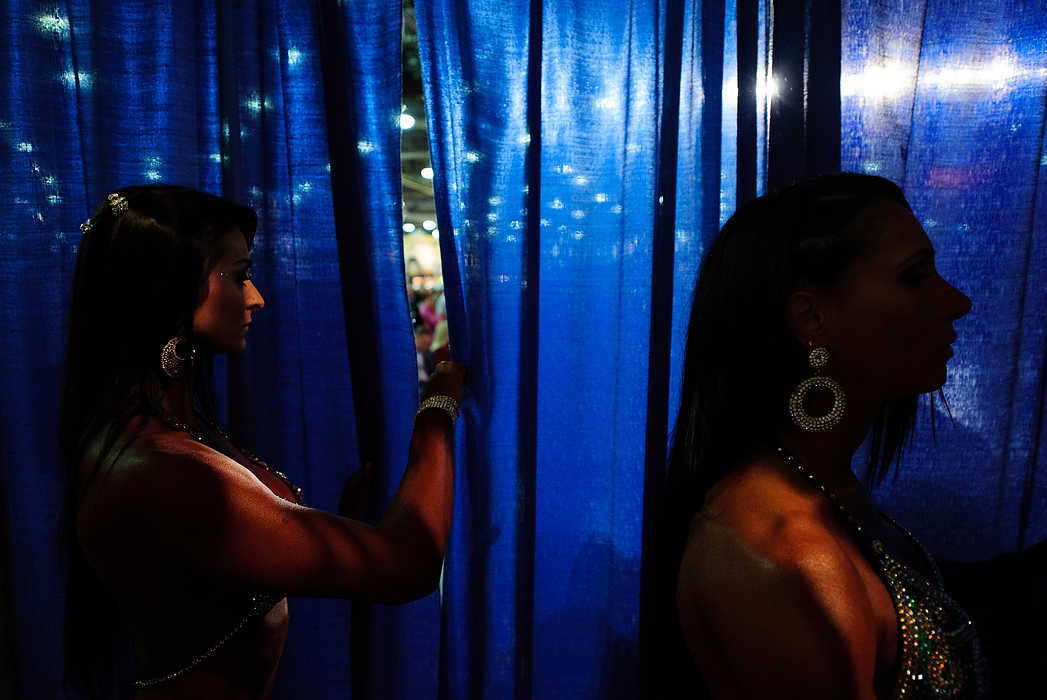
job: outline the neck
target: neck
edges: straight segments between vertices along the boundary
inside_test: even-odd
[[[161,404],[164,411],[170,418],[186,424],[192,424],[194,414],[192,396],[192,382],[191,377],[187,372],[186,375],[172,380],[166,390]]]
[[[848,493],[863,493],[860,482],[852,471],[851,465],[854,454],[865,439],[882,406],[881,402],[855,400],[849,399],[845,416],[836,426],[826,432],[812,433],[801,430],[789,422],[778,428],[775,437],[778,444],[793,455],[809,471],[830,490],[843,497]]]

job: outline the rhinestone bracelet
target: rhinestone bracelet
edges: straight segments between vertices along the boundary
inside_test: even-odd
[[[416,413],[416,417],[424,411],[431,408],[437,408],[446,412],[450,415],[452,422],[456,420],[458,416],[458,402],[450,396],[442,395],[434,395],[422,401]]]

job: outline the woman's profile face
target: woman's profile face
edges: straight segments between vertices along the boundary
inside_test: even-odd
[[[946,382],[946,362],[954,354],[950,345],[957,338],[952,323],[970,311],[971,300],[939,275],[935,266],[935,253],[930,240],[915,216],[903,205],[887,200],[880,200],[868,206],[858,217],[872,217],[864,235],[864,253],[849,266],[837,288],[827,294],[826,305],[827,319],[826,340],[833,355],[826,372],[873,400],[889,400],[937,390]]]
[[[193,313],[193,334],[210,352],[223,353],[233,353],[242,351],[246,344],[246,335],[253,311],[262,309],[265,302],[249,277],[250,256],[244,236],[237,228],[223,236],[220,249],[225,252],[210,272],[207,280],[208,292],[204,301]]]

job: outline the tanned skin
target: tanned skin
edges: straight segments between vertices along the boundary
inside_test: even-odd
[[[898,644],[897,619],[891,598],[830,502],[770,448],[753,448],[709,491],[703,509],[694,516],[677,581],[677,606],[685,639],[714,698],[802,698],[871,700],[890,697],[896,684]],[[826,373],[842,385],[847,395],[847,413],[841,424],[826,433],[806,434],[783,420],[775,437],[856,516],[863,514],[868,495],[851,470],[851,460],[886,400],[937,390],[944,384],[954,333],[953,322],[969,312],[970,300],[938,275],[930,242],[916,218],[904,206],[885,200],[872,204],[858,216],[871,218],[865,254],[851,264],[840,283],[831,290],[805,288],[793,293],[786,307],[786,320],[798,343],[830,347],[833,355]]]
[[[191,425],[224,451],[219,452],[158,420],[133,421],[112,453],[120,456],[86,483],[77,518],[78,538],[89,562],[131,623],[139,677],[161,676],[178,669],[228,633],[239,620],[249,592],[270,592],[284,595],[342,597],[396,604],[419,598],[436,589],[451,524],[453,501],[453,424],[446,412],[433,408],[417,416],[403,481],[378,526],[296,504],[288,486],[212,431],[193,411],[188,379],[172,381],[163,404],[170,418]],[[210,658],[177,680],[136,691],[136,699],[212,698],[267,698],[288,630],[288,606],[285,598],[263,617],[253,620]],[[235,230],[226,237],[223,256],[208,277],[208,296],[193,317],[193,334],[215,352],[240,352],[253,312],[261,310],[265,303],[248,276],[249,256],[244,236]],[[429,392],[461,399],[464,366],[442,362],[430,380]],[[90,445],[83,458],[83,477],[100,449],[100,438]]]

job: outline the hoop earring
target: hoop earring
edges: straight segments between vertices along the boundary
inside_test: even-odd
[[[168,341],[163,347],[160,360],[161,368],[172,379],[181,376],[184,372],[187,364],[191,365],[195,358],[196,352],[187,339],[176,336]],[[182,343],[187,349],[184,355],[179,355],[177,347]]]
[[[846,407],[846,397],[841,385],[833,379],[819,374],[821,368],[828,364],[830,351],[825,347],[821,346],[812,348],[809,355],[809,364],[815,374],[802,382],[790,394],[788,408],[790,418],[795,425],[806,432],[824,432],[832,429],[842,420]],[[804,401],[808,392],[814,389],[825,389],[833,393],[833,405],[824,416],[810,416],[804,407]]]

